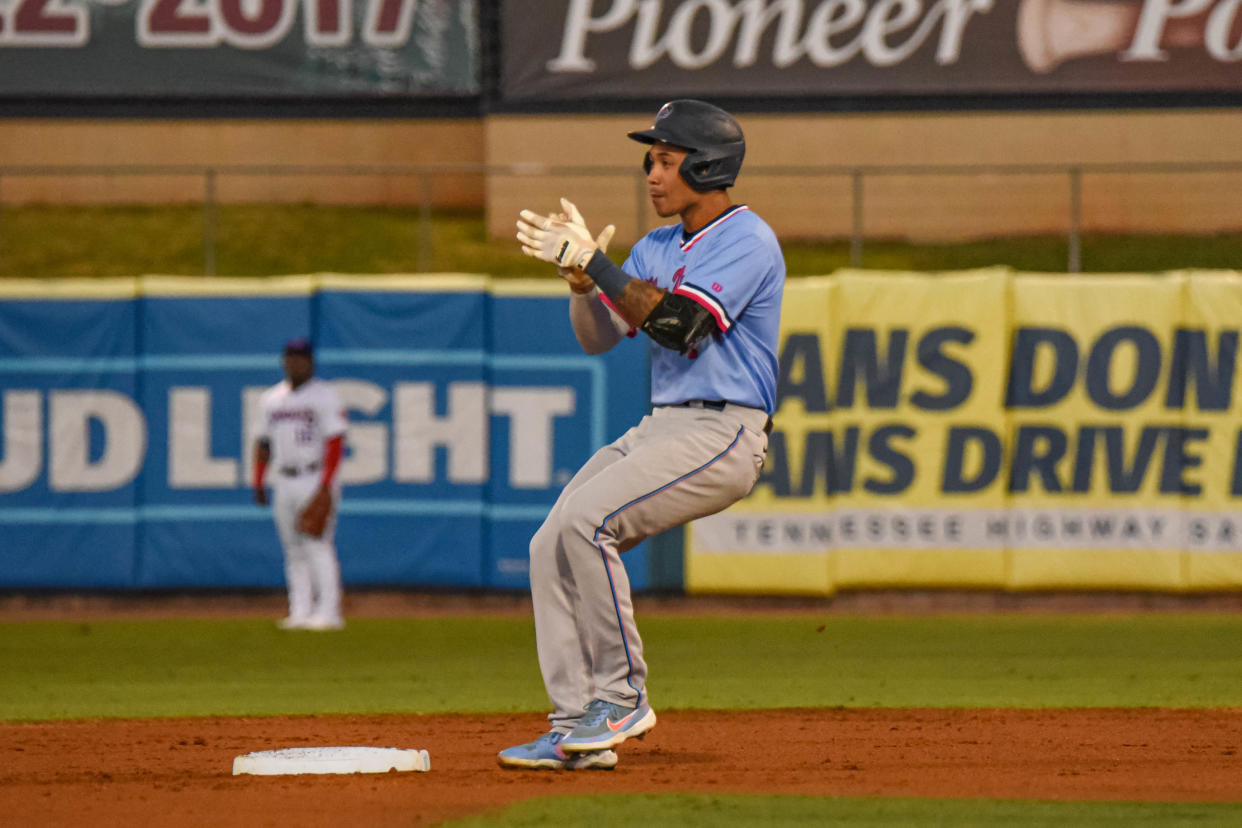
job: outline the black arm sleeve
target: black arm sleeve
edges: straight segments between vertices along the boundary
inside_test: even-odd
[[[602,251],[596,250],[592,257],[585,266],[584,270],[606,296],[615,303],[619,301],[631,277],[605,255]]]
[[[658,345],[684,354],[698,344],[716,326],[713,317],[703,306],[682,295],[666,292],[640,327]]]

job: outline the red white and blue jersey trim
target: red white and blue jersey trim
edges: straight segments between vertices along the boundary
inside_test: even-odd
[[[692,248],[707,234],[713,229],[719,226],[733,217],[744,211],[749,211],[748,205],[738,205],[722,214],[710,223],[702,228],[688,239],[682,242],[680,247],[683,252],[687,252]]]
[[[713,317],[720,331],[725,333],[733,326],[733,321],[722,304],[709,294],[693,285],[683,283],[673,291],[675,294],[685,296],[696,302],[708,311]]]
[[[726,332],[733,326],[733,320],[729,315],[724,305],[710,293],[692,284],[680,283],[672,290],[675,294],[686,296],[706,309],[712,315],[720,332]],[[743,212],[749,211],[749,207],[745,204],[736,206],[722,214],[710,223],[681,243],[680,248],[683,253],[688,252],[716,228]]]
[[[718,329],[685,354],[651,343],[651,398],[654,405],[668,405],[687,399],[723,400],[772,412],[775,407],[780,307],[785,275],[783,256],[773,231],[747,205],[734,205],[688,237],[682,224],[666,225],[650,232],[633,247],[623,269],[632,276],[694,302],[709,313]]]

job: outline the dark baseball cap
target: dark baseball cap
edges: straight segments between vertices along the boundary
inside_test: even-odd
[[[290,340],[285,344],[284,351],[284,355],[299,355],[309,357],[313,357],[313,347],[311,341],[306,338],[295,338]]]

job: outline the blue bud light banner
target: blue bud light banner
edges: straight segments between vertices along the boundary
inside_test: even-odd
[[[568,324],[566,291],[560,280],[496,284],[483,277],[323,277],[231,280],[152,279],[0,283],[0,586],[7,588],[171,588],[273,586],[283,583],[282,555],[270,511],[251,502],[253,430],[259,395],[282,378],[280,352],[286,339],[310,335],[315,341],[316,375],[333,382],[350,416],[337,545],[346,584],[526,588],[528,542],[569,477],[596,449],[615,438],[648,411],[646,343],[627,340],[602,358],[582,355]],[[624,555],[637,589],[647,584],[646,545]]]

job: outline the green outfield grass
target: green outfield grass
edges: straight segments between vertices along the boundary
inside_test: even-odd
[[[484,273],[500,276],[549,276],[547,270],[521,255],[514,240],[486,238],[482,211],[435,211],[430,231],[430,250],[420,259],[421,231],[417,209],[299,205],[225,205],[218,208],[214,231],[217,242],[215,272],[221,275],[267,275],[318,272],[365,273],[416,273],[424,260],[428,271]],[[148,274],[197,275],[204,273],[204,212],[196,205],[108,207],[34,205],[0,207],[0,277],[128,276]],[[1006,265],[1022,270],[1064,272],[1069,244],[1064,234],[950,244],[914,244],[890,241],[866,241],[862,265],[874,269],[944,270]],[[1242,233],[1211,236],[1087,236],[1082,239],[1081,268],[1089,272],[1149,272],[1190,267],[1235,269],[1242,260]],[[826,274],[850,264],[849,241],[813,242],[785,239],[783,245],[790,276]],[[619,245],[611,251],[619,261],[629,252]]]
[[[1242,616],[1203,614],[1046,616],[1010,615],[869,618],[805,613],[789,615],[644,615],[640,612],[654,703],[660,709],[831,706],[867,707],[1236,706],[1242,704]],[[268,619],[0,623],[0,719],[23,721],[91,717],[544,711],[547,704],[536,664],[532,622],[526,616],[493,616],[414,619],[353,619],[346,630],[332,633],[282,632]],[[1032,826],[1228,826],[1242,824],[1242,804],[1026,801],[772,796],[634,795],[585,797],[542,797],[458,822],[454,826],[636,825],[677,828],[782,825],[1027,827]]]
[[[540,798],[514,804],[503,809],[443,824],[455,828],[483,828],[588,824],[602,828],[639,825],[649,828],[713,828],[723,825],[766,826],[805,826],[848,825],[852,828],[880,828],[884,826],[940,826],[962,828],[974,826],[1108,828],[1127,828],[1138,824],[1166,826],[1237,826],[1242,815],[1242,806],[1230,804],[1165,803],[1066,802],[779,796],[638,795]]]
[[[862,617],[801,615],[696,617],[640,613],[654,704],[660,709],[830,706],[871,707],[1045,707],[1142,706],[1213,707],[1242,705],[1242,617],[1225,615]],[[536,664],[532,622],[526,617],[491,616],[414,619],[356,619],[338,633],[286,633],[264,619],[0,623],[0,718],[14,721],[90,717],[543,711],[547,704]]]

